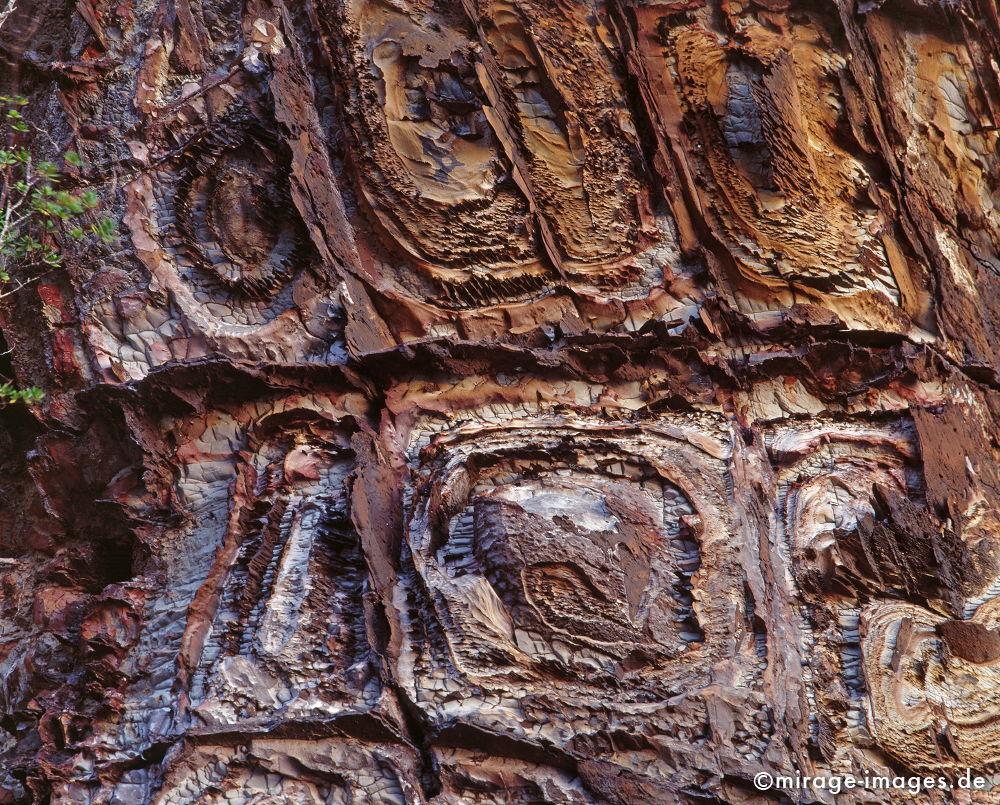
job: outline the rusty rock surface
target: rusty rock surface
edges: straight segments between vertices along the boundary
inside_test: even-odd
[[[68,181],[96,188],[120,235],[112,246],[67,247],[66,265],[0,302],[0,323],[19,382],[45,388],[43,403],[0,411],[0,803],[248,803],[508,804],[996,803],[997,791],[758,791],[754,775],[994,775],[1000,772],[1000,22],[995,0],[23,0],[0,33],[0,92],[19,90],[56,145],[85,157]]]

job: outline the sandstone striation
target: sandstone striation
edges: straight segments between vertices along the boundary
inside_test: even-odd
[[[0,90],[27,94],[34,123],[85,160],[67,181],[96,189],[119,234],[113,245],[64,246],[66,262],[0,302],[4,371],[47,391],[43,402],[0,410],[0,803],[258,803],[509,804],[996,803],[998,791],[758,791],[755,775],[1000,775],[1000,132],[1000,12],[991,0],[126,0],[23,0],[0,31]]]

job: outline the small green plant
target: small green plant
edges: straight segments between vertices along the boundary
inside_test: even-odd
[[[31,131],[19,108],[27,104],[26,98],[0,96],[1,133],[5,127],[7,144],[0,148],[0,271],[0,282],[11,280],[11,269],[16,265],[27,267],[32,263],[50,267],[59,267],[61,254],[55,244],[54,236],[59,233],[75,239],[85,238],[85,229],[71,222],[98,206],[97,195],[91,190],[71,191],[60,188],[63,177],[57,166],[51,161],[36,159],[29,148],[16,145],[16,135]],[[104,219],[90,224],[89,231],[104,242],[112,242],[114,238],[114,224]],[[77,153],[69,151],[62,156],[68,165],[80,166],[83,162]]]
[[[16,388],[10,381],[0,384],[0,398],[7,402],[35,402],[39,401],[44,397],[44,393],[40,388],[32,387],[21,389]]]
[[[58,245],[60,239],[81,240],[91,236],[105,243],[112,243],[116,238],[114,222],[103,218],[81,227],[81,217],[98,207],[98,196],[91,190],[64,190],[64,176],[55,162],[37,158],[30,148],[19,143],[34,131],[22,112],[29,103],[25,97],[0,95],[0,282],[7,283],[14,279],[11,289],[0,293],[0,298],[15,292],[48,271],[60,267],[62,255]],[[0,404],[17,401],[34,402],[42,398],[42,392],[38,388],[16,389],[10,382],[0,382]],[[72,150],[61,155],[66,164],[78,168],[84,164],[82,158]]]

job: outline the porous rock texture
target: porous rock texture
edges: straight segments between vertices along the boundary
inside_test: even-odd
[[[0,321],[19,383],[44,387],[44,402],[0,413],[0,803],[291,803],[697,805],[835,801],[827,791],[758,792],[754,775],[1000,773],[1000,14],[992,0],[24,0],[0,33],[0,90],[27,94],[36,124],[85,158],[67,182],[96,188],[120,235],[112,246],[65,244],[66,264],[3,300]],[[997,803],[998,791],[919,793],[853,789],[836,803]]]

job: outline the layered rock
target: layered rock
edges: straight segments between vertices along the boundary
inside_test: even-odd
[[[44,402],[0,413],[0,802],[651,803],[823,801],[821,791],[758,792],[754,775],[997,773],[1000,414],[997,367],[998,12],[989,0],[842,3],[438,0],[154,1],[122,3],[22,3],[0,32],[1,84],[29,95],[36,123],[86,158],[69,182],[94,187],[120,230],[115,245],[66,249],[65,270],[45,274],[3,303],[2,326],[19,380],[46,388]],[[993,791],[905,793],[913,802],[995,802]],[[837,801],[898,803],[900,791],[858,789]]]

